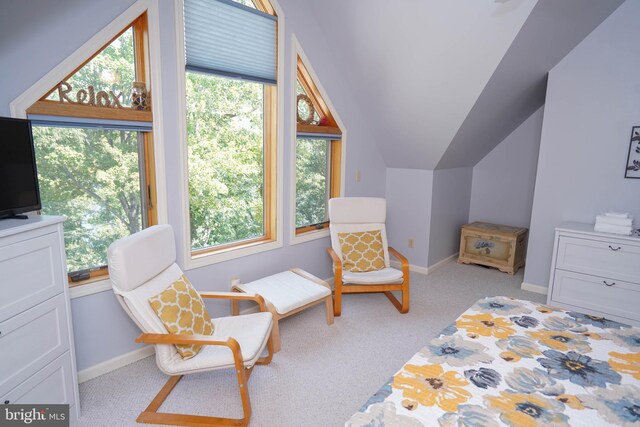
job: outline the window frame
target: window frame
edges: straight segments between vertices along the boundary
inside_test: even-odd
[[[153,148],[153,107],[148,111],[138,111],[130,109],[116,109],[68,104],[45,99],[57,90],[57,83],[37,101],[27,109],[27,115],[53,115],[77,118],[121,120],[138,120],[152,123],[152,130],[147,132],[138,131],[138,137],[142,139],[142,163],[145,170],[139,169],[145,188],[141,188],[141,196],[145,210],[146,217],[143,222],[149,226],[157,224],[157,214],[156,210],[157,200],[156,195],[155,168]],[[148,23],[147,13],[144,12],[98,49],[91,56],[60,81],[66,81],[74,75],[122,35],[131,29],[133,38],[135,81],[144,83],[148,86],[150,82],[149,72]],[[109,277],[107,265],[99,265],[76,271],[67,271],[68,283],[71,288],[88,284]],[[88,274],[87,279],[74,280],[80,273]]]
[[[296,227],[297,203],[296,173],[297,159],[297,147],[298,133],[341,134],[341,138],[327,140],[330,145],[330,169],[329,198],[339,197],[344,194],[344,179],[346,144],[347,132],[329,98],[322,87],[316,74],[310,64],[295,34],[292,34],[292,76],[296,76],[292,83],[293,87],[292,149],[291,164],[291,218],[290,223],[291,231],[289,240],[291,245],[299,244],[329,236],[329,221],[318,224]],[[314,107],[319,114],[328,118],[328,126],[319,126],[298,124],[295,119],[297,108],[296,97],[296,86],[298,81],[311,100]],[[312,140],[312,135],[307,137]]]
[[[157,1],[153,0],[137,0],[121,14],[104,27],[100,29],[86,42],[10,103],[11,116],[17,118],[27,118],[29,108],[35,103],[48,95],[59,82],[64,80],[101,52],[104,47],[108,45],[125,31],[143,14],[147,16],[146,55],[148,67],[145,74],[153,83],[153,87],[157,89],[157,95],[151,98],[153,123],[162,124],[162,114],[161,91],[162,83],[160,69],[161,58],[159,13]],[[151,151],[147,163],[152,164],[155,184],[151,189],[155,207],[155,215],[159,224],[168,223],[164,139],[164,129],[162,125],[153,126],[153,137],[148,139],[146,142]],[[81,286],[70,286],[70,295],[72,299],[110,290],[111,284],[106,273],[95,274]]]
[[[277,85],[264,85],[264,128],[263,138],[264,148],[263,155],[264,161],[263,165],[264,235],[255,238],[226,243],[207,248],[193,250],[191,244],[189,200],[189,175],[186,110],[186,74],[184,30],[184,0],[177,0],[175,5],[176,44],[177,58],[182,58],[177,61],[178,91],[178,123],[180,158],[180,173],[182,234],[179,238],[181,242],[178,254],[180,265],[186,270],[197,268],[282,247],[282,191],[283,113],[284,68],[280,66],[283,62],[285,25],[284,15],[276,0],[253,0],[257,9],[278,17],[276,28]]]

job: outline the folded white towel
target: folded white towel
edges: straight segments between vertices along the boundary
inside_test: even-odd
[[[633,218],[628,218],[616,217],[604,215],[596,215],[596,223],[608,224],[609,225],[625,226],[632,227],[633,223]]]
[[[618,226],[599,223],[595,223],[594,230],[598,232],[602,232],[618,234],[625,235],[631,235],[633,231],[632,227]]]
[[[612,217],[621,218],[629,218],[631,217],[629,213],[620,213],[612,211],[608,211],[610,212],[606,212],[604,215]]]

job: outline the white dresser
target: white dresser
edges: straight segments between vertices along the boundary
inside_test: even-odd
[[[79,414],[78,386],[76,368],[63,236],[63,217],[35,216],[26,220],[12,219],[0,220],[0,405],[9,403],[70,404],[70,418],[75,419]]]
[[[633,325],[640,325],[640,238],[593,231],[593,224],[566,222],[556,228],[554,249],[547,300],[548,304],[585,313],[604,317]]]

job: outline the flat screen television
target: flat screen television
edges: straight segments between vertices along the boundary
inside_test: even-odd
[[[0,218],[17,217],[25,217],[18,214],[41,209],[41,205],[31,125],[30,120],[0,117]]]

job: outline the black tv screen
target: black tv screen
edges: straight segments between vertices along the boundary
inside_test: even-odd
[[[0,217],[14,216],[18,214],[41,209],[41,203],[40,199],[31,124],[29,120],[0,117]]]

